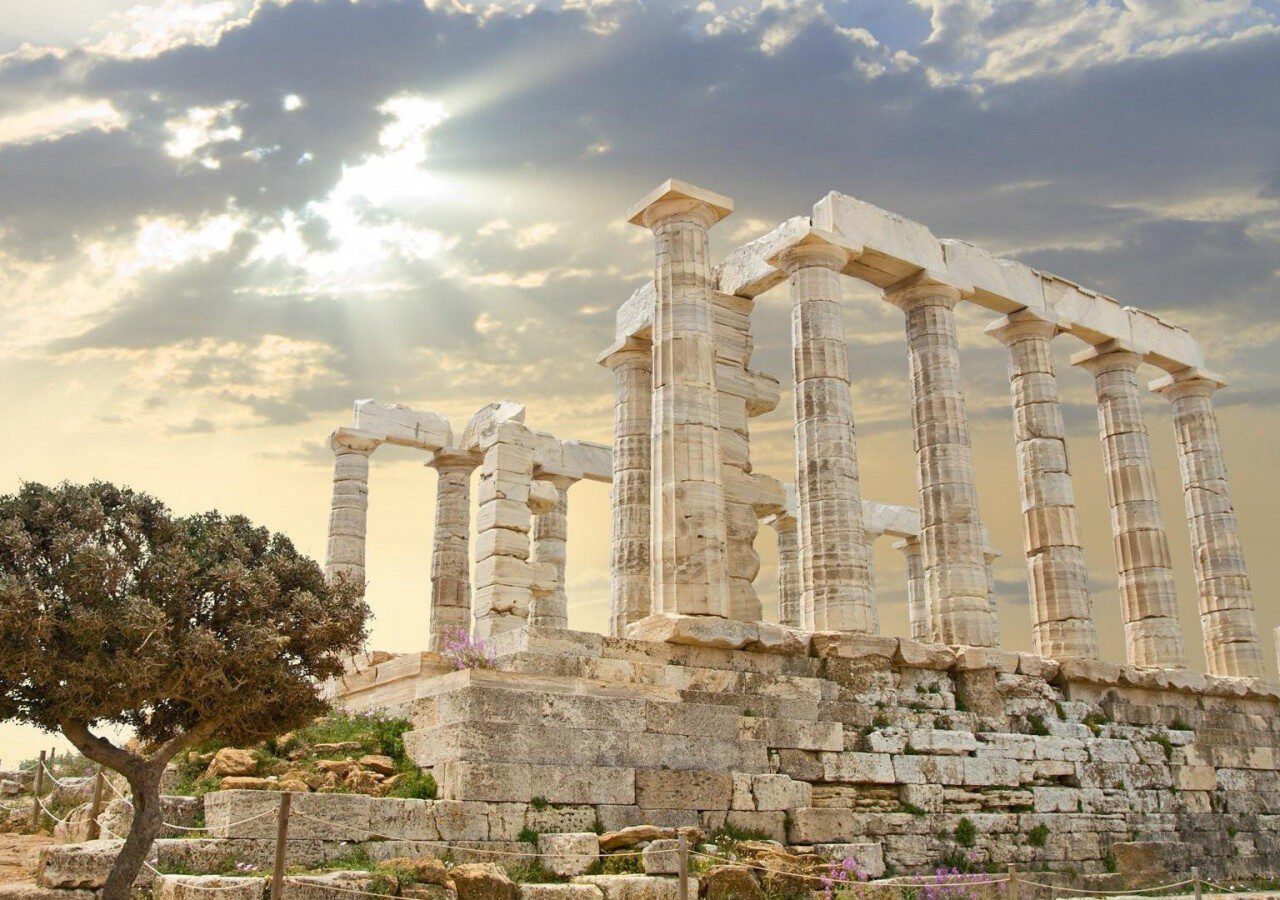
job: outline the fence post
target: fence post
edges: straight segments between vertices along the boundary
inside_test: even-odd
[[[1019,890],[1017,878],[1017,869],[1016,864],[1011,863],[1008,867],[1008,885],[1007,892],[1008,900],[1019,900]]]
[[[105,777],[101,765],[98,764],[90,808],[87,838],[89,840],[97,840],[100,836],[100,827],[98,820],[101,810]]]
[[[1191,870],[1193,885],[1194,896],[1195,900],[1202,900],[1202,881],[1198,867],[1193,866]]]
[[[270,895],[271,900],[281,900],[282,893],[287,844],[292,792],[286,791],[281,793],[281,800],[278,814],[277,835]]]
[[[31,813],[31,828],[35,831],[39,831],[41,820],[40,795],[43,790],[44,782],[44,773],[46,757],[46,751],[41,750],[39,756],[39,761],[37,766],[33,788],[33,795]]]
[[[679,879],[678,896],[679,900],[688,900],[689,896],[688,871],[688,846],[686,833],[682,830],[678,835],[678,875]]]

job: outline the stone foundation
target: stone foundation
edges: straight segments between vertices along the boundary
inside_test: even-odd
[[[926,873],[947,861],[1103,872],[1114,866],[1113,845],[1146,840],[1181,844],[1178,863],[1221,877],[1274,873],[1280,863],[1280,739],[1276,731],[1280,689],[1260,682],[1085,661],[1064,662],[990,649],[957,648],[887,637],[789,631],[779,641],[761,624],[751,651],[633,640],[531,627],[496,639],[497,668],[450,671],[434,653],[397,657],[347,680],[336,701],[352,710],[386,709],[415,722],[405,741],[417,763],[433,771],[444,799],[488,830],[476,840],[510,840],[525,825],[539,831],[610,830],[634,824],[696,826],[709,833],[727,825],[764,834],[795,846],[879,842],[890,872]]]

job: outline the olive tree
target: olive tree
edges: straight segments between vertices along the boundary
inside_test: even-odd
[[[298,553],[290,541],[241,517],[208,513],[177,518],[155,498],[106,483],[50,487],[27,482],[16,495],[0,496],[0,720],[14,720],[61,733],[86,757],[121,774],[129,783],[135,812],[131,829],[104,888],[103,900],[125,900],[161,828],[160,781],[165,766],[179,751],[213,737],[238,745],[299,726],[325,711],[318,682],[341,673],[344,658],[362,649],[368,612],[360,584],[327,583],[317,563]],[[134,735],[127,744],[103,736],[103,726]]]

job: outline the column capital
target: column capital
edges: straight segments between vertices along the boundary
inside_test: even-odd
[[[1144,350],[1132,342],[1118,339],[1113,339],[1106,342],[1089,347],[1072,355],[1070,359],[1071,364],[1083,368],[1096,376],[1104,372],[1118,370],[1136,371],[1144,360]]]
[[[440,471],[472,471],[481,461],[474,455],[456,447],[447,447],[436,450],[424,465]]]
[[[535,481],[542,481],[549,482],[559,490],[567,490],[582,479],[583,475],[581,471],[574,472],[549,470],[536,465],[532,476]]]
[[[667,179],[635,204],[627,213],[627,222],[652,230],[668,220],[681,216],[688,216],[698,219],[705,227],[709,227],[733,212],[733,199],[676,179]]]
[[[617,340],[597,356],[596,360],[598,364],[612,370],[626,368],[646,363],[651,367],[652,363],[652,341],[630,336]]]
[[[1049,340],[1057,335],[1066,331],[1066,322],[1052,313],[1024,308],[994,321],[984,328],[984,332],[1006,346],[1023,339],[1034,338]]]
[[[893,544],[893,548],[901,551],[908,556],[919,555],[922,551],[922,547],[920,539],[918,535],[913,535],[897,541]]]
[[[850,261],[861,255],[863,248],[849,243],[841,237],[828,231],[811,227],[783,246],[766,259],[766,263],[789,274],[803,268],[816,267],[825,268],[840,273]]]
[[[918,305],[940,305],[953,309],[966,293],[972,293],[972,287],[959,284],[950,276],[930,270],[924,269],[884,288],[883,296],[886,301],[905,312]]]
[[[329,442],[331,450],[336,454],[347,453],[359,453],[363,455],[369,455],[383,443],[383,439],[374,433],[350,427],[340,427],[331,433]]]
[[[1148,386],[1151,391],[1172,401],[1189,396],[1209,396],[1215,391],[1228,385],[1222,376],[1198,367],[1189,367],[1174,373],[1167,374],[1150,382]]]

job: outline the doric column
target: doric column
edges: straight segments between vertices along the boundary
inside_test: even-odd
[[[364,588],[366,579],[365,564],[368,492],[369,457],[382,441],[369,432],[343,427],[331,433],[330,443],[335,459],[325,572],[329,580],[342,577]]]
[[[931,640],[930,619],[925,593],[924,578],[924,569],[921,543],[918,537],[909,537],[895,543],[894,547],[904,553],[907,567],[907,596],[910,637],[914,640],[927,642]]]
[[[599,361],[612,370],[615,377],[614,438],[612,461],[612,526],[610,634],[619,637],[624,636],[627,625],[649,615],[651,600],[650,564],[651,441],[650,437],[653,359],[651,342],[627,337],[604,353]]]
[[[1002,554],[998,551],[988,549],[984,554],[985,568],[989,587],[988,592],[988,606],[992,624],[995,646],[1000,645],[1000,631],[998,613],[998,597],[996,591],[996,583],[994,571],[994,563]]]
[[[921,275],[887,288],[884,298],[905,312],[912,395],[912,411],[920,502],[922,558],[932,641],[943,643],[983,647],[996,646],[996,629],[990,611],[989,588],[984,557],[984,534],[979,514],[973,466],[971,441],[960,374],[954,308],[961,298],[959,289]]]
[[[1137,370],[1143,360],[1135,349],[1119,341],[1111,341],[1075,354],[1071,360],[1094,375],[1113,539],[1129,663],[1135,666],[1185,668],[1186,662],[1183,638],[1177,616],[1175,583],[1168,543],[1161,515],[1147,429],[1141,407]]]
[[[551,510],[534,515],[532,527],[532,559],[534,563],[548,564],[553,573],[552,588],[549,593],[534,596],[529,619],[531,625],[563,629],[568,628],[565,577],[567,554],[567,513],[568,489],[579,479],[563,474],[539,474],[536,479],[550,483],[556,490],[556,501]]]
[[[1061,330],[1059,324],[1024,309],[994,322],[985,331],[1009,348],[1008,373],[1011,390],[1027,574],[1035,653],[1055,659],[1078,658],[1097,659],[1099,651],[1077,510],[1075,504],[1066,439],[1050,340]]]
[[[437,491],[431,563],[431,604],[429,650],[441,651],[454,631],[470,632],[471,622],[471,587],[469,571],[470,491],[471,476],[477,464],[475,459],[459,450],[444,449],[435,453],[428,465],[437,471]]]
[[[796,468],[800,555],[804,603],[811,610],[814,629],[870,633],[878,632],[878,620],[872,594],[870,565],[863,517],[841,297],[841,273],[851,253],[833,237],[812,230],[768,260],[790,277]]]
[[[477,540],[475,550],[474,633],[484,640],[527,624],[533,595],[534,567],[530,560],[530,499],[532,484],[534,445],[532,434],[519,422],[503,422],[484,434],[476,449],[484,454],[478,487]]]
[[[725,509],[716,381],[711,275],[707,229],[732,211],[732,200],[671,179],[638,203],[628,220],[654,231],[656,302],[653,321],[653,371],[651,525],[652,612],[729,616]]]
[[[1201,628],[1210,674],[1241,677],[1262,677],[1262,662],[1253,599],[1224,461],[1220,434],[1211,398],[1213,392],[1226,384],[1220,378],[1198,369],[1187,369],[1152,382],[1151,389],[1166,397],[1171,404],[1198,591]]]
[[[774,528],[777,538],[778,622],[782,625],[795,628],[805,628],[802,600],[802,588],[798,548],[798,522],[791,513],[783,512],[765,518],[766,523]]]

